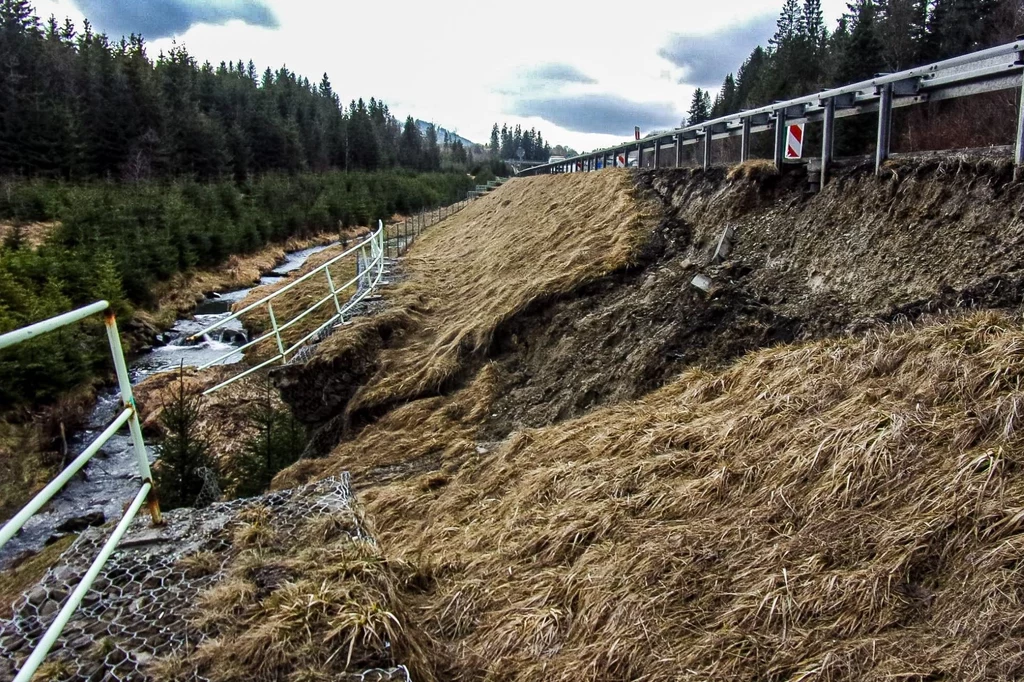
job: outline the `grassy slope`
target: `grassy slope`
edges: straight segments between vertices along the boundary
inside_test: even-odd
[[[463,237],[505,207],[481,202],[462,230],[431,233],[412,251],[411,279],[381,319],[364,321],[328,342],[336,352],[365,340],[359,333],[405,317],[406,335],[383,352],[381,367],[356,401],[400,404],[335,449],[327,460],[301,462],[279,476],[278,485],[351,469],[386,556],[398,565],[415,567],[416,579],[405,583],[406,629],[431,639],[430,660],[413,672],[418,678],[465,679],[1016,679],[1024,675],[1021,635],[1024,486],[1020,419],[1024,370],[1024,320],[989,312],[755,352],[721,371],[692,370],[642,400],[612,406],[555,426],[524,431],[497,445],[474,440],[502,384],[494,364],[483,364],[448,395],[428,395],[446,373],[459,372],[503,316],[574,281],[550,277],[551,290],[530,288],[544,273],[516,243],[521,235],[537,236],[536,251],[547,254],[544,211],[601,179],[613,198],[617,173],[538,179],[531,198],[566,183],[519,214],[508,234],[492,233],[495,251]],[[575,282],[628,260],[629,246],[620,257],[582,266]],[[574,228],[565,241],[576,244],[587,223],[573,221],[560,217]],[[601,231],[586,235],[600,245]]]
[[[336,451],[332,466],[370,473],[372,463],[407,459],[413,432],[454,449],[443,472],[379,482],[363,494],[387,556],[417,566],[428,586],[407,593],[415,628],[430,635],[437,670],[443,678],[590,679],[796,679],[805,673],[820,679],[887,679],[903,674],[969,679],[1015,679],[1024,673],[1020,641],[1024,505],[1020,386],[1024,371],[1024,322],[989,313],[868,335],[760,351],[719,372],[691,371],[643,400],[615,406],[557,426],[521,432],[489,454],[478,453],[465,426],[487,408],[486,371],[472,385],[448,398],[422,399],[396,411]]]
[[[487,351],[497,327],[530,305],[537,305],[628,264],[653,225],[654,212],[646,205],[638,205],[629,174],[612,172],[581,176],[516,179],[423,234],[404,259],[405,282],[384,292],[389,305],[382,313],[360,320],[323,342],[312,362],[296,370],[282,390],[308,393],[308,413],[321,408],[333,388],[317,386],[318,379],[349,371],[334,368],[338,357],[367,375],[346,410],[378,411],[417,397],[436,394],[474,372]]]

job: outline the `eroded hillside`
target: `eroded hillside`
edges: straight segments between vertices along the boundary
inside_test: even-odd
[[[1017,430],[1024,324],[1010,309],[1020,304],[1021,187],[999,162],[904,162],[880,180],[864,168],[847,169],[819,195],[805,195],[800,179],[748,168],[732,173],[659,172],[639,175],[631,188],[623,171],[518,181],[475,205],[470,221],[497,215],[516,190],[564,206],[597,202],[587,187],[612,187],[642,220],[620,255],[552,287],[509,296],[490,281],[481,242],[515,239],[492,232],[468,243],[469,225],[445,224],[409,254],[407,282],[384,315],[338,335],[313,363],[283,379],[286,397],[311,410],[317,385],[333,390],[318,417],[324,457],[304,460],[278,476],[278,487],[351,470],[386,555],[421,576],[405,587],[411,628],[430,639],[431,665],[414,673],[446,679],[892,679],[1012,679],[1024,673],[1020,657],[1022,483]],[[455,270],[487,294],[487,324],[466,335],[447,325],[451,303],[437,297],[466,290],[448,284]],[[718,264],[710,256],[727,225],[736,229],[732,253]],[[519,205],[515,233],[536,221],[537,209]],[[449,369],[425,383],[423,369],[440,358]],[[689,284],[697,273],[713,279],[710,293]],[[597,244],[611,223],[594,223],[588,232]],[[1000,308],[1003,312],[959,312],[959,308]],[[416,286],[429,271],[432,288]]]
[[[1001,161],[950,159],[894,162],[881,179],[870,168],[846,167],[817,195],[806,194],[802,174],[777,174],[756,163],[732,171],[607,171],[515,180],[427,231],[400,262],[381,304],[316,346],[310,361],[274,370],[273,381],[315,434],[306,457],[276,477],[276,494],[217,508],[245,511],[174,567],[209,566],[195,600],[171,612],[190,643],[152,661],[129,659],[153,678],[226,680],[402,679],[429,680],[1012,680],[1024,677],[1024,463],[1021,431],[1024,338],[1021,210],[1024,188]],[[307,496],[345,481],[344,514],[293,512],[277,498]],[[211,403],[215,420],[229,422],[242,393]],[[712,258],[727,227],[733,234],[728,255]]]

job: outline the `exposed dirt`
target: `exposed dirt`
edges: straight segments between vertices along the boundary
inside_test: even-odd
[[[390,305],[382,313],[342,329],[322,344],[310,362],[276,372],[284,399],[295,406],[295,414],[316,428],[310,451],[325,455],[335,443],[407,401],[446,393],[471,380],[487,357],[496,329],[536,302],[570,294],[580,286],[619,270],[633,258],[655,222],[653,208],[637,201],[629,174],[612,172],[593,175],[519,179],[474,202],[422,235],[403,259],[408,279],[385,294]]]
[[[1020,219],[1024,185],[1013,181],[1011,165],[998,159],[947,157],[892,161],[878,179],[869,163],[838,170],[820,194],[808,195],[803,171],[779,175],[758,166],[736,169],[645,171],[634,176],[640,190],[660,203],[663,218],[632,257],[607,275],[579,280],[575,288],[536,296],[496,326],[481,354],[463,353],[457,370],[439,391],[443,393],[465,384],[485,362],[495,362],[501,388],[478,435],[481,440],[497,440],[520,428],[541,426],[583,414],[596,406],[638,398],[692,365],[717,366],[758,347],[861,331],[879,323],[959,308],[1014,307],[1024,297],[1024,230]],[[352,346],[321,354],[312,367],[300,371],[306,400],[292,390],[288,400],[300,400],[313,425],[334,424],[315,439],[311,453],[325,454],[334,443],[383,415],[390,407],[364,412],[353,422],[349,402],[382,372],[381,354],[432,315],[430,299],[397,303],[398,309],[365,323],[349,337]],[[725,227],[735,228],[731,253],[720,263],[710,262]],[[700,273],[714,281],[709,293],[690,283]],[[528,217],[530,206],[519,206]]]
[[[636,181],[661,199],[666,217],[645,248],[642,263],[549,304],[541,302],[500,329],[491,353],[509,378],[482,436],[495,439],[523,427],[539,426],[582,414],[596,405],[637,398],[691,365],[718,365],[754,349],[773,344],[854,332],[884,321],[961,308],[1013,307],[1024,301],[1024,229],[1020,220],[1024,185],[1013,182],[1010,164],[985,158],[908,159],[888,164],[884,177],[876,179],[869,164],[839,170],[821,194],[807,195],[803,172],[747,174],[716,169],[709,173],[688,170],[644,172]],[[715,265],[710,260],[727,225],[734,228],[733,249],[725,261]],[[715,284],[709,294],[690,285],[695,274],[709,275]]]

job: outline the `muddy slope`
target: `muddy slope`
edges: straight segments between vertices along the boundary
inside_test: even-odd
[[[1024,298],[1024,230],[1021,219],[1024,186],[1012,182],[1012,169],[998,162],[957,160],[941,163],[930,159],[893,164],[881,180],[866,166],[844,169],[820,195],[806,194],[803,174],[753,176],[745,172],[651,171],[639,174],[636,182],[659,199],[665,214],[637,266],[590,285],[561,300],[540,303],[502,328],[491,354],[505,371],[506,384],[482,436],[494,440],[522,427],[535,427],[583,414],[593,407],[641,397],[690,365],[718,365],[759,347],[859,331],[876,323],[958,308],[1014,307]],[[735,230],[731,254],[719,263],[711,258],[727,225]],[[690,283],[698,273],[711,277],[714,286],[707,294]]]
[[[518,429],[545,425],[584,414],[595,406],[638,398],[692,365],[718,365],[760,347],[857,331],[884,321],[960,307],[1008,307],[1018,305],[1024,292],[1024,233],[1021,216],[1024,186],[1013,182],[1010,165],[987,159],[910,160],[891,165],[884,177],[876,178],[868,165],[842,169],[820,194],[807,195],[804,173],[777,175],[760,169],[647,171],[633,177],[641,193],[661,205],[662,219],[634,259],[616,271],[557,295],[538,298],[497,327],[489,345],[463,363],[462,372],[443,390],[451,390],[471,379],[484,363],[495,363],[501,387],[478,438],[495,441]],[[368,375],[378,371],[377,350],[393,342],[385,323],[360,342],[360,362],[339,373],[322,370],[339,366],[326,358],[297,377],[304,389],[284,396],[304,403],[299,411],[314,415],[314,427],[337,417]],[[318,455],[381,415],[368,413],[359,424],[334,425],[317,440]],[[726,226],[736,230],[730,255],[714,264],[711,256]],[[697,273],[713,279],[710,293],[690,284]],[[316,390],[331,383],[332,391]]]

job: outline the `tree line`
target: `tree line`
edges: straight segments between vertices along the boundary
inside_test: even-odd
[[[694,92],[684,125],[696,124],[709,119],[838,86],[872,78],[878,73],[898,71],[971,52],[1012,40],[1022,25],[1022,11],[1017,0],[855,0],[831,31],[825,26],[820,0],[785,0],[774,34],[766,47],[757,46],[735,73],[728,73],[713,100],[709,91],[699,88]]]
[[[439,138],[434,125],[421,134],[410,116],[402,126],[382,101],[357,99],[344,106],[326,75],[316,85],[284,68],[259,74],[252,61],[201,65],[180,44],[151,61],[141,35],[113,41],[84,22],[80,30],[72,22],[40,21],[27,0],[0,0],[0,222],[10,225],[0,246],[0,333],[102,298],[112,301],[124,322],[133,309],[154,305],[154,285],[178,271],[221,264],[231,254],[249,252],[287,237],[372,223],[378,218],[461,200],[474,184],[472,150]],[[101,328],[90,322],[5,351],[0,358],[0,407],[35,405],[53,399],[66,389],[104,372],[108,361]],[[42,246],[29,247],[25,225],[37,222],[53,224]]]
[[[14,223],[0,247],[0,332],[8,331],[102,298],[112,302],[123,321],[135,308],[152,306],[155,284],[181,270],[218,265],[231,254],[250,252],[272,242],[355,225],[368,225],[378,218],[454,202],[465,197],[476,181],[465,173],[424,173],[392,170],[355,173],[266,174],[240,185],[232,180],[117,183],[106,182],[76,183],[39,179],[0,181],[0,222]],[[100,326],[73,327],[0,353],[0,407],[43,402],[103,370],[109,362]],[[53,223],[52,232],[41,246],[31,249],[25,241],[25,223]]]
[[[445,161],[462,169],[472,160],[461,144],[442,145],[433,126],[413,139],[406,119],[404,128],[382,100],[357,98],[345,106],[325,73],[318,84],[283,67],[259,73],[253,61],[202,65],[180,44],[151,60],[142,36],[134,35],[116,41],[94,31],[87,20],[79,30],[69,19],[62,24],[54,17],[41,21],[28,0],[1,0],[0,5],[0,169],[0,175],[40,176],[68,179],[108,178],[132,181],[186,176],[201,180],[231,177],[238,181],[267,172],[380,170],[398,167],[422,171],[439,170]]]
[[[518,150],[522,149],[524,153],[522,159],[531,160],[546,161],[552,154],[551,145],[544,140],[542,134],[534,128],[524,132],[518,123],[512,130],[506,123],[499,129],[497,122],[492,127],[488,149],[491,159],[514,160],[518,159]]]

